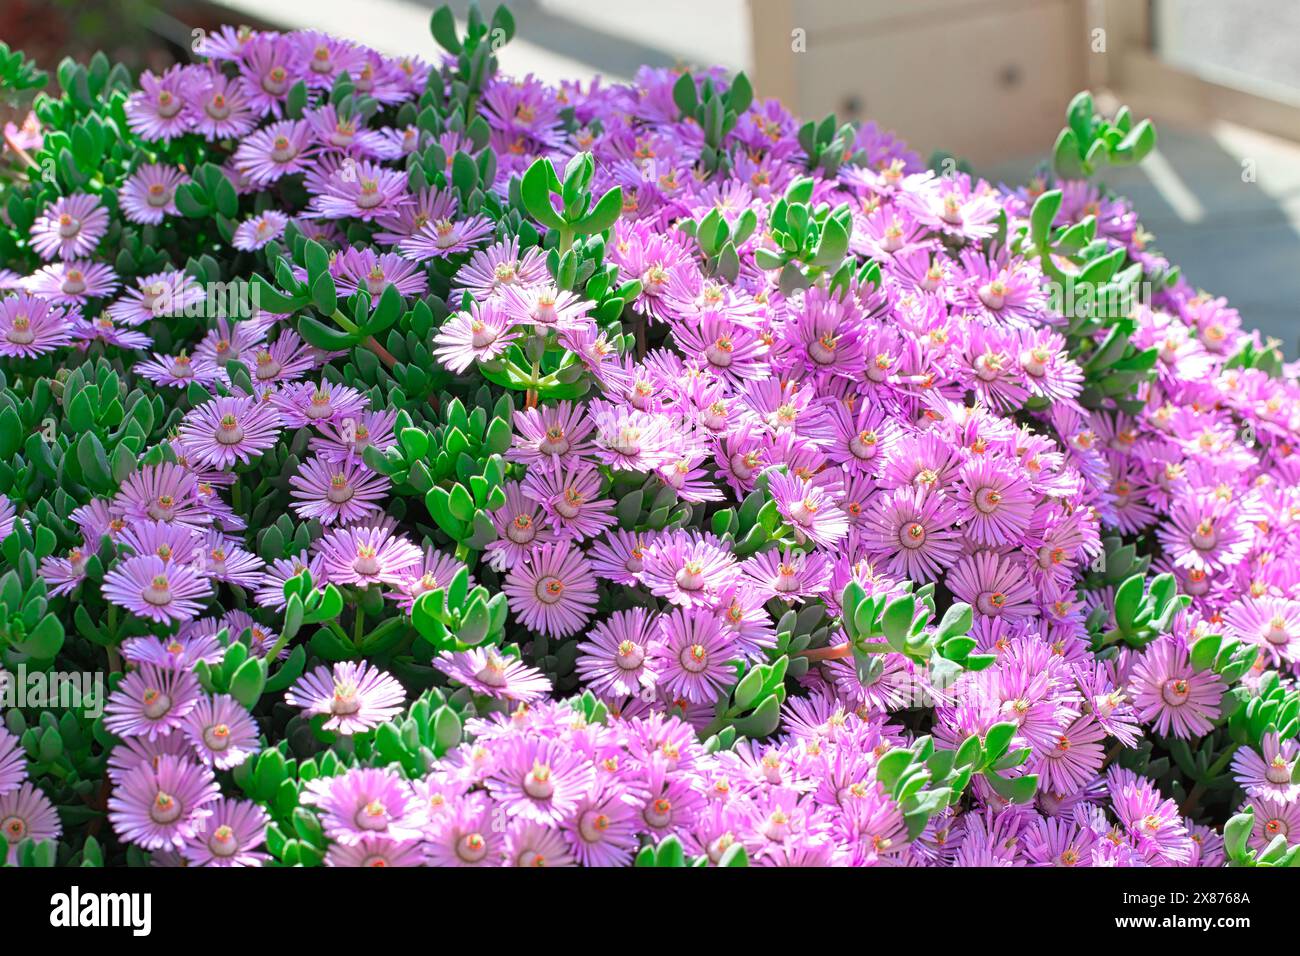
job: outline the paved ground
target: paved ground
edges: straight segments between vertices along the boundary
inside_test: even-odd
[[[1156,235],[1155,246],[1177,265],[1193,285],[1226,298],[1240,311],[1246,325],[1281,339],[1288,357],[1300,356],[1300,146],[1223,123],[1210,131],[1190,131],[1160,125],[1158,151],[1138,168],[1105,171],[1101,177],[1114,191],[1131,198],[1146,228]],[[1023,180],[1039,159],[1035,157],[1002,164],[984,173],[1006,181]],[[1246,173],[1254,173],[1254,183],[1242,179]]]
[[[1107,171],[1106,183],[1131,198],[1159,247],[1197,287],[1227,297],[1240,310],[1246,323],[1282,340],[1289,357],[1300,355],[1300,146],[1223,124],[1213,129],[1192,131],[1161,126],[1159,152],[1139,169]],[[612,79],[630,79],[639,64],[719,62],[734,69],[748,66],[750,41],[747,0],[511,0],[519,35],[502,53],[503,69],[516,74],[533,73],[551,82],[600,73]],[[222,0],[227,6],[293,27],[310,26],[354,37],[392,54],[432,50],[427,24],[435,0]],[[1244,69],[1240,57],[1249,49],[1256,71],[1277,61],[1257,37],[1250,43],[1195,30],[1195,16],[1182,36],[1196,38],[1196,52],[1224,67]],[[1036,154],[977,171],[992,179],[1013,182],[1027,177],[1041,157]],[[1292,46],[1274,44],[1276,56],[1290,57],[1277,78],[1300,84]],[[1210,0],[1196,0],[1199,16],[1224,16]],[[1276,0],[1248,0],[1253,6],[1274,8]],[[462,17],[467,0],[454,0],[453,6]],[[1258,26],[1268,18],[1241,18]],[[483,9],[492,10],[492,0],[482,0]]]

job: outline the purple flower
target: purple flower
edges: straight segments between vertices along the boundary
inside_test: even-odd
[[[23,783],[20,788],[6,792],[0,792],[0,834],[8,844],[7,865],[16,867],[21,842],[29,839],[38,844],[48,840],[57,841],[62,834],[62,824],[54,806],[42,791],[37,789],[30,783]]]
[[[555,824],[568,817],[576,810],[581,799],[589,793],[595,781],[595,769],[586,756],[555,741],[526,737],[510,738],[493,772],[485,782],[488,791],[507,815],[521,817],[543,824]]]
[[[397,413],[392,410],[377,410],[363,413],[354,418],[344,418],[336,422],[324,422],[317,426],[318,433],[311,438],[308,447],[323,460],[337,463],[361,457],[368,446],[382,452],[396,444],[393,428]]]
[[[813,287],[803,294],[802,301],[792,310],[782,331],[790,349],[781,359],[781,365],[791,372],[816,379],[830,374],[853,378],[864,361],[861,320],[847,297],[829,293],[819,287]]]
[[[181,758],[188,763],[193,763],[192,748],[183,733],[178,730],[153,739],[145,737],[127,737],[110,751],[107,762],[108,766],[107,773],[110,781],[117,786],[132,771],[142,766],[156,767],[160,756],[165,755]]]
[[[736,384],[745,380],[762,380],[771,373],[766,359],[769,349],[759,332],[718,313],[706,313],[698,324],[673,326],[673,337],[686,355],[700,359],[725,379]]]
[[[559,315],[569,308],[568,303],[578,300],[576,295],[550,289],[549,313],[538,307],[542,304],[534,296],[516,295],[522,291],[530,291],[551,281],[542,251],[536,248],[530,249],[520,256],[518,237],[511,238],[474,253],[455,275],[454,293],[468,291],[476,300],[485,301],[502,292],[507,311],[513,307],[521,310],[522,314],[513,316],[518,323],[534,322],[532,315],[536,310],[540,319],[536,324],[553,326],[558,324]]]
[[[340,776],[318,779],[309,783],[302,796],[303,802],[318,806],[323,828],[328,837],[344,845],[355,845],[367,838],[379,838],[399,842],[420,837],[423,813],[412,790],[396,771],[385,769],[360,768],[347,771]]]
[[[674,434],[673,422],[666,415],[646,413],[630,407],[593,400],[589,405],[589,412],[596,429],[596,458],[616,471],[648,471],[671,462],[676,456],[679,437]]]
[[[213,697],[200,699],[185,719],[183,729],[200,761],[224,770],[238,766],[259,749],[257,724],[241,704],[228,694],[219,694]]]
[[[236,139],[244,136],[253,129],[257,121],[239,80],[230,78],[216,71],[206,71],[195,76],[193,84],[187,91],[187,120],[193,131],[209,141],[224,139]]]
[[[590,453],[592,449],[587,440],[593,430],[593,425],[580,408],[565,400],[554,405],[514,411],[515,436],[512,448],[506,452],[506,459],[530,465],[549,462],[556,458],[566,465],[576,458]]]
[[[175,756],[161,755],[152,763],[143,763],[125,774],[108,799],[109,820],[120,838],[148,850],[171,848],[182,850],[198,833],[211,813],[211,804],[219,799],[220,792],[210,769]]]
[[[328,715],[322,727],[346,736],[371,729],[399,714],[407,693],[401,684],[388,674],[363,662],[337,662],[333,668],[318,667],[301,677],[286,694],[285,700],[289,705],[301,708],[308,715]]]
[[[309,185],[315,187],[316,191],[305,215],[318,218],[335,219],[350,218],[371,221],[411,203],[412,199],[407,191],[407,176],[402,172],[388,169],[368,160],[354,160],[349,157],[344,159],[327,172],[323,165],[314,170],[309,179]]]
[[[595,694],[605,698],[632,696],[654,686],[656,681],[654,656],[655,629],[653,620],[642,607],[623,611],[615,611],[609,618],[597,622],[578,646],[577,673]]]
[[[147,141],[169,141],[182,135],[189,130],[191,122],[189,112],[185,109],[196,75],[185,67],[178,64],[169,68],[160,76],[146,70],[140,77],[140,90],[131,94],[124,108],[130,129]]]
[[[293,428],[330,422],[356,421],[365,411],[369,401],[356,389],[336,383],[323,381],[319,383],[307,382],[297,384],[273,393],[271,399],[286,427]]]
[[[454,221],[447,217],[431,219],[406,238],[401,238],[398,246],[400,253],[407,258],[417,262],[448,257],[471,250],[494,233],[495,225],[483,216],[474,216],[469,219]]]
[[[195,278],[181,271],[166,271],[138,278],[136,288],[127,290],[124,295],[108,307],[107,314],[115,322],[134,328],[157,318],[192,314],[192,308],[205,300],[205,292]],[[218,364],[222,364],[230,359],[221,357]]]
[[[496,805],[484,793],[476,792],[464,798],[432,824],[423,849],[426,860],[431,866],[450,867],[498,866],[503,851],[504,825],[498,825]]]
[[[425,593],[438,589],[448,589],[459,572],[466,567],[464,563],[429,546],[425,551],[422,563],[410,567],[402,573],[401,580],[397,586],[398,593],[386,595],[397,600],[398,606],[409,613],[417,599]],[[467,587],[474,588],[474,579],[471,574],[467,581]]]
[[[402,296],[422,296],[427,290],[427,276],[421,267],[392,253],[377,254],[371,250],[348,249],[334,259],[330,270],[335,277],[338,290],[342,295],[350,295],[363,290],[371,297],[372,303],[376,303],[386,289],[392,285]]]
[[[343,154],[346,167],[346,160],[361,156],[373,158],[388,153],[388,142],[382,132],[366,129],[363,117],[353,115],[343,116],[333,104],[326,103],[317,108],[308,110],[304,114],[304,118],[309,123],[321,146],[332,160]],[[331,172],[334,167],[323,164],[311,174],[313,180],[320,181],[327,172]]]
[[[544,635],[561,637],[576,633],[587,622],[596,605],[596,584],[590,565],[582,553],[567,540],[536,546],[507,576],[502,588],[508,599],[511,610],[523,625]]]
[[[946,585],[958,599],[970,604],[980,614],[990,617],[1005,617],[1011,619],[1034,616],[1036,611],[1032,604],[1035,594],[1022,559],[1009,555],[1001,555],[992,551],[979,551],[958,561],[946,578]]]
[[[0,794],[5,794],[18,789],[27,778],[28,771],[25,755],[20,743],[19,738],[0,725]]]
[[[1167,863],[1187,863],[1191,858],[1192,842],[1174,801],[1163,799],[1151,782],[1117,766],[1112,766],[1107,774],[1107,781],[1115,813],[1127,830],[1139,849]]]
[[[128,477],[113,500],[113,515],[133,520],[152,520],[156,522],[173,522],[193,528],[202,528],[212,523],[212,516],[200,506],[198,495],[198,480],[178,464],[148,464]]]
[[[1300,833],[1300,803],[1284,801],[1272,795],[1249,797],[1240,810],[1253,810],[1254,824],[1248,845],[1260,853],[1280,836],[1290,844],[1293,836]]]
[[[1101,768],[1105,757],[1105,749],[1102,743],[1107,734],[1091,714],[1076,719],[1060,731],[1054,746],[1042,749],[1031,767],[1039,776],[1039,787],[1049,792],[1069,794],[1079,791],[1094,779]]]
[[[119,329],[111,318],[103,316],[92,321],[75,318],[72,321],[72,336],[76,347],[84,353],[92,343],[99,342],[118,348],[135,350],[148,349],[154,340],[146,334],[125,329]]]
[[[304,121],[285,120],[256,130],[241,141],[233,156],[234,166],[256,186],[264,187],[287,175],[307,171],[314,160],[313,137],[309,125]]]
[[[523,285],[521,281],[503,286],[499,301],[503,312],[515,324],[532,326],[535,333],[542,334],[551,329],[567,334],[579,334],[591,328],[588,313],[593,304],[571,292],[560,291],[551,283]]]
[[[152,741],[179,729],[199,702],[200,692],[197,679],[188,671],[146,663],[126,676],[110,696],[105,706],[105,725],[110,732],[122,737],[144,737]]]
[[[153,358],[139,362],[134,366],[133,371],[158,385],[186,389],[191,382],[207,386],[227,380],[225,372],[213,362],[200,358],[196,359],[183,353],[175,356],[169,356],[154,352]]]
[[[82,193],[74,193],[55,200],[35,219],[31,229],[31,246],[45,261],[57,258],[68,260],[91,256],[108,229],[109,215],[98,197]]]
[[[182,419],[179,435],[197,463],[226,469],[237,462],[248,464],[253,456],[275,446],[280,434],[281,420],[276,409],[249,397],[218,397],[192,410]]]
[[[366,837],[352,845],[332,844],[327,851],[324,864],[331,867],[371,867],[375,868],[394,867],[416,867],[422,865],[422,844],[416,840],[398,842],[372,837]]]
[[[506,501],[501,507],[492,512],[490,517],[498,538],[489,544],[486,552],[489,563],[496,571],[504,570],[521,562],[531,553],[534,545],[541,545],[556,540],[556,535],[546,525],[540,505],[524,496],[519,484],[515,482],[507,482],[504,487]]]
[[[303,519],[319,519],[323,525],[355,522],[382,510],[379,504],[388,493],[391,481],[385,476],[373,473],[363,464],[357,460],[334,463],[326,462],[319,458],[313,458],[300,465],[298,473],[289,478],[294,512]]]
[[[241,87],[251,107],[263,116],[280,117],[290,89],[303,71],[303,50],[292,38],[276,34],[262,33],[254,36],[244,44],[237,62],[241,76]]]
[[[1265,651],[1275,667],[1300,659],[1300,601],[1271,597],[1262,597],[1257,599],[1237,601],[1227,609],[1225,619],[1230,633],[1242,640],[1258,646]]]
[[[601,498],[602,481],[600,472],[589,464],[577,462],[566,468],[563,464],[539,463],[528,471],[521,486],[524,494],[538,502],[558,535],[578,541],[597,535],[615,524],[614,503],[611,498]]]
[[[1300,782],[1292,782],[1297,760],[1297,743],[1293,740],[1280,740],[1278,734],[1269,732],[1262,736],[1262,754],[1249,747],[1240,747],[1233,756],[1231,767],[1235,780],[1251,796],[1261,796],[1270,795],[1284,802],[1295,802],[1300,793]]]
[[[825,555],[805,552],[768,550],[754,556],[746,561],[742,567],[743,574],[754,583],[759,594],[765,597],[777,597],[789,602],[825,594],[828,589],[831,577],[831,562]]]
[[[992,236],[996,230],[995,220],[1001,209],[993,191],[983,181],[976,186],[964,172],[956,175],[932,178],[919,190],[903,192],[899,201],[919,222],[946,235],[959,239],[982,239]]]
[[[160,224],[165,216],[179,215],[175,202],[176,188],[190,179],[176,168],[159,164],[141,166],[124,184],[118,192],[119,201],[125,215],[130,221],[138,223]]]
[[[87,260],[70,260],[50,263],[22,281],[23,287],[34,296],[45,299],[56,305],[82,305],[90,298],[107,298],[116,291],[120,281],[112,266]]]
[[[955,511],[942,493],[929,491],[922,487],[904,487],[876,499],[875,507],[867,515],[864,539],[870,550],[887,558],[887,568],[893,573],[920,582],[937,580],[942,569],[951,566],[961,552],[960,536],[952,527],[956,517]]]
[[[51,301],[20,292],[15,296],[0,299],[0,356],[34,358],[72,342],[72,318],[77,317],[77,313],[70,313],[67,308],[54,305]]]
[[[243,251],[255,251],[282,237],[289,220],[284,214],[274,210],[267,210],[242,221],[235,230],[232,240],[233,248]]]
[[[510,824],[506,834],[504,850],[507,865],[518,867],[543,868],[568,867],[576,865],[576,860],[561,832],[528,819],[517,819]]]
[[[289,559],[274,559],[262,576],[255,598],[259,606],[281,610],[285,607],[284,584],[291,578],[296,577],[305,571],[309,572],[315,586],[320,587],[326,583],[323,556],[319,553],[311,555],[304,551]]]
[[[482,305],[472,302],[469,311],[456,313],[445,322],[433,339],[435,344],[434,355],[448,369],[454,373],[461,374],[476,363],[498,358],[519,335],[512,330],[513,320],[493,301]]]
[[[658,625],[658,643],[654,648],[660,686],[668,693],[692,702],[711,703],[725,687],[736,679],[736,670],[730,662],[734,655],[731,651],[729,637],[711,610],[700,608],[680,608],[661,616]]]
[[[769,489],[781,515],[793,528],[799,541],[809,540],[823,547],[831,547],[847,533],[848,527],[847,519],[824,489],[787,472],[775,472],[770,476]]]
[[[121,649],[122,656],[127,660],[141,664],[148,663],[161,668],[188,671],[200,660],[216,665],[224,658],[225,649],[216,638],[215,632],[205,633],[196,630],[207,623],[199,620],[183,627],[180,633],[165,640],[153,637],[137,637],[124,640]]]
[[[1082,389],[1083,372],[1067,355],[1064,348],[1065,342],[1061,335],[1045,330],[1023,332],[1021,338],[1021,348],[1018,358],[1019,366],[1027,388],[1032,395],[1066,406],[1072,405],[1075,398]]]
[[[270,819],[265,809],[252,801],[221,798],[211,806],[211,815],[199,821],[192,836],[187,839],[180,851],[190,865],[216,867],[237,867],[262,866],[270,857],[258,849],[264,843]]]
[[[594,543],[588,553],[595,576],[623,585],[632,585],[640,582],[644,567],[645,550],[654,535],[618,530],[610,530],[603,539]]]
[[[562,824],[563,831],[580,865],[592,867],[626,866],[639,844],[637,833],[638,828],[634,809],[616,793],[586,796]]]
[[[355,584],[363,586],[380,583],[399,586],[404,571],[421,560],[421,550],[403,536],[394,534],[387,524],[371,526],[355,526],[336,529],[325,536],[318,544],[325,572],[331,582],[339,584]]]
[[[1186,739],[1201,737],[1213,729],[1213,722],[1219,715],[1224,686],[1219,676],[1212,671],[1197,671],[1191,666],[1185,646],[1174,636],[1164,636],[1146,647],[1133,665],[1130,689],[1138,716],[1145,723],[1151,723],[1158,733]]]
[[[161,623],[188,620],[198,615],[212,592],[211,587],[192,566],[167,564],[155,555],[127,558],[105,575],[102,587],[104,597],[134,614]]]
[[[520,701],[526,703],[539,699],[552,689],[550,681],[536,669],[526,666],[516,658],[500,654],[494,647],[483,649],[474,648],[463,652],[445,652],[433,661],[434,667],[455,681],[464,685],[477,694],[500,699]]]
[[[975,458],[963,465],[960,471],[955,495],[965,533],[976,543],[985,546],[996,546],[1019,541],[1029,527],[1037,497],[1032,491],[1017,466],[1008,462],[984,458]]]

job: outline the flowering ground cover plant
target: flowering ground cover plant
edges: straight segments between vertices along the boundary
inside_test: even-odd
[[[643,69],[631,86],[503,77],[495,54],[515,29],[505,8],[459,32],[446,8],[432,16],[440,57],[392,59],[339,37],[226,30],[200,39],[194,62],[134,79],[102,57],[58,67],[60,97],[38,94],[27,122],[6,127],[0,171],[0,661],[6,672],[0,733],[0,859],[17,866],[979,865],[1287,866],[1300,854],[1297,659],[1300,654],[1300,390],[1292,367],[1222,300],[1196,291],[1156,252],[1127,203],[1088,181],[1102,166],[1139,162],[1156,135],[1125,110],[1106,120],[1081,93],[1042,176],[1021,189],[990,183],[943,156],[931,167],[873,123],[799,122],[774,101],[755,101],[745,76]],[[41,87],[40,71],[3,49],[0,73],[11,95]]]

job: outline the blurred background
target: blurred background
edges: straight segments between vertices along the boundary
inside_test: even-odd
[[[1048,154],[1074,91],[1090,87],[1106,111],[1126,102],[1139,116],[1151,116],[1159,129],[1159,148],[1139,169],[1105,170],[1103,181],[1132,200],[1159,247],[1195,286],[1229,298],[1250,325],[1280,339],[1290,358],[1300,354],[1300,56],[1300,0],[648,0],[511,0],[519,34],[501,55],[504,70],[554,81],[599,75],[631,81],[637,67],[718,64],[749,73],[760,96],[777,96],[800,116],[868,118],[896,131],[924,156],[940,148],[968,160],[976,173],[998,182],[1023,182]],[[349,36],[387,53],[436,54],[427,27],[433,0],[1,0],[0,39],[52,68],[65,53],[83,59],[99,48],[135,69],[160,68],[189,55],[191,31],[229,22],[287,29],[310,27]],[[463,18],[468,0],[451,4]]]

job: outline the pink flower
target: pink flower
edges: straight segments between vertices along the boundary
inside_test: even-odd
[[[590,565],[580,551],[567,540],[537,547],[507,575],[502,590],[507,596],[511,610],[527,628],[549,636],[560,637],[575,633],[586,623],[596,605],[596,584]]]
[[[389,674],[363,662],[337,662],[332,669],[321,666],[302,676],[285,695],[285,703],[300,708],[309,716],[326,715],[323,728],[346,736],[372,729],[400,713],[406,694],[403,686]]]

